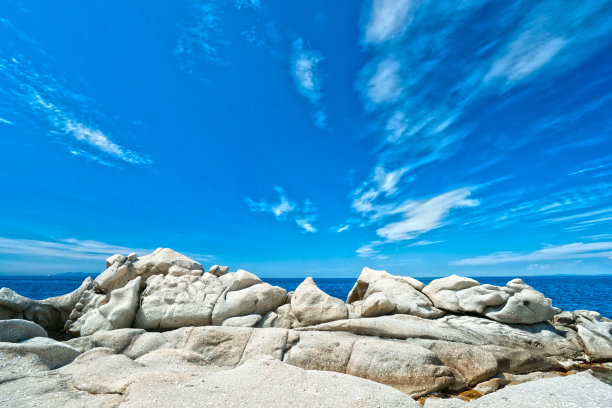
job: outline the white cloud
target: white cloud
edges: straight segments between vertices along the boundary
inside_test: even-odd
[[[151,159],[127,149],[111,141],[108,136],[98,129],[86,125],[72,118],[65,112],[54,104],[45,100],[40,94],[34,93],[30,99],[30,106],[36,111],[42,112],[42,114],[46,116],[57,132],[72,136],[76,140],[84,143],[96,149],[101,152],[127,163],[139,165],[152,163]],[[76,155],[75,152],[81,152],[77,149],[72,149],[71,152]],[[100,159],[99,162],[105,164],[104,160]],[[90,157],[94,156],[88,153]]]
[[[480,256],[473,258],[464,259],[453,262],[454,265],[470,265],[474,266],[483,265],[493,265],[514,262],[535,262],[555,260],[580,259],[597,258],[608,258],[612,257],[612,241],[606,241],[604,242],[583,243],[581,242],[555,246],[549,246],[539,250],[529,253],[503,252],[499,252],[488,255]]]
[[[35,257],[57,257],[67,259],[94,260],[103,260],[112,255],[118,253],[126,255],[133,252],[143,255],[154,251],[150,249],[138,249],[109,244],[102,242],[92,240],[64,239],[56,241],[46,241],[0,237],[0,253],[14,255],[23,255]]]
[[[153,162],[149,157],[126,148],[115,142],[111,136],[92,123],[92,118],[105,123],[118,121],[107,121],[104,116],[93,107],[90,99],[74,91],[66,80],[61,80],[61,73],[54,75],[38,72],[36,64],[21,55],[17,58],[0,56],[0,79],[11,85],[6,89],[0,90],[0,108],[4,105],[9,110],[18,109],[20,114],[25,114],[25,122],[33,121],[66,146],[73,155],[86,157],[104,165],[114,165],[113,160],[136,165],[145,165]],[[3,123],[12,124],[12,122],[2,119]]]
[[[191,72],[196,61],[201,59],[217,63],[222,63],[223,59],[220,55],[219,46],[222,29],[222,25],[220,19],[220,10],[214,2],[194,2],[192,12],[190,13],[193,17],[188,23],[181,26],[174,52],[175,56],[179,57],[183,62],[181,66],[184,70]]]
[[[367,258],[386,259],[388,256],[381,255],[379,251],[374,248],[383,243],[379,241],[374,241],[364,245],[359,248],[355,251],[359,257]]]
[[[365,30],[364,41],[367,43],[381,43],[401,36],[405,31],[412,18],[412,14],[414,7],[413,0],[373,0],[369,12],[369,18]]]
[[[324,59],[318,51],[311,49],[305,47],[301,38],[294,41],[293,46],[294,53],[292,57],[291,68],[297,89],[301,94],[307,98],[314,104],[318,103],[321,96],[321,85],[318,70],[318,65]]]
[[[265,212],[273,214],[277,220],[284,221],[291,219],[305,232],[315,233],[318,229],[312,224],[317,220],[316,209],[310,200],[305,200],[304,205],[300,206],[288,198],[285,193],[283,188],[277,186],[274,188],[278,195],[278,201],[270,203],[265,200],[255,201],[249,198],[246,199],[250,211],[259,212]]]
[[[342,226],[338,228],[337,228],[336,232],[341,233],[339,232],[343,232],[349,230],[350,226],[350,225],[347,224]]]
[[[501,78],[511,83],[516,82],[523,79],[544,66],[551,61],[558,52],[568,43],[564,38],[539,38],[538,34],[529,31],[524,33],[514,42],[509,45],[507,51],[495,61],[491,69],[484,78],[485,82]]]
[[[0,122],[8,125],[14,125],[14,123],[8,120],[1,117],[0,118]]]
[[[317,232],[317,228],[312,225],[313,220],[314,222],[314,217],[309,217],[311,218],[296,218],[296,222],[298,226],[302,228],[304,231],[313,233]]]
[[[451,209],[456,208],[477,206],[480,201],[468,198],[472,192],[473,188],[461,188],[440,195],[430,199],[416,202],[409,202],[413,205],[401,205],[409,208],[403,215],[404,218],[400,221],[388,224],[377,230],[377,235],[389,242],[396,242],[406,240],[413,239],[424,233],[440,227]]]
[[[247,201],[251,211],[264,212],[269,212],[273,214],[277,219],[284,219],[286,215],[297,209],[297,205],[289,200],[286,195],[284,191],[281,187],[277,186],[273,189],[278,193],[279,198],[277,203],[269,203],[264,200],[258,202],[251,199],[247,197]]]
[[[374,73],[369,79],[365,87],[365,96],[370,102],[376,105],[383,103],[394,102],[400,97],[403,89],[399,76],[400,66],[400,62],[394,58],[388,58],[378,63]]]

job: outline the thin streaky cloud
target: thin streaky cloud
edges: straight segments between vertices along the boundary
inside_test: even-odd
[[[550,246],[544,248],[530,253],[504,252],[498,252],[488,255],[486,255],[454,261],[452,264],[458,266],[469,266],[492,265],[515,262],[530,262],[550,260],[584,259],[595,258],[608,258],[612,257],[612,241],[601,242],[585,243],[580,242],[562,245]]]
[[[0,118],[0,122],[8,125],[14,125],[14,123],[8,120],[1,117]]]

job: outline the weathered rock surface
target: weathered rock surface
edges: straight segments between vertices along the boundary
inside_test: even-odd
[[[362,317],[372,317],[390,313],[401,314],[408,314],[425,318],[439,318],[445,313],[434,306],[429,298],[419,290],[424,286],[421,282],[411,278],[394,276],[384,271],[378,271],[365,267],[355,285],[348,296],[347,303],[352,303],[362,300],[361,309]],[[372,300],[367,300],[372,296],[375,296]]]
[[[19,319],[12,319],[8,320],[0,320],[0,342],[5,342],[16,343],[36,337],[47,337],[47,332],[42,327],[35,323],[30,321]]]
[[[0,290],[0,406],[26,406],[41,402],[39,398],[25,399],[19,390],[26,389],[31,396],[44,395],[51,406],[163,405],[167,395],[187,395],[190,401],[209,407],[245,403],[254,394],[253,405],[265,405],[269,394],[260,395],[259,386],[288,394],[286,399],[273,398],[276,407],[285,403],[308,406],[320,402],[315,391],[344,394],[338,405],[412,404],[412,397],[468,392],[495,395],[519,382],[538,380],[567,370],[584,369],[584,363],[612,361],[612,322],[593,311],[559,312],[545,296],[517,279],[502,287],[480,284],[475,280],[456,276],[435,280],[426,286],[416,280],[365,267],[345,303],[322,292],[310,277],[291,293],[263,282],[255,274],[216,265],[204,273],[201,265],[169,249],[159,249],[149,256],[115,255],[107,259],[107,269],[94,280],[87,279],[76,292],[42,301],[27,299],[6,288]],[[47,329],[52,337],[71,335],[77,337],[62,343],[45,337]],[[449,404],[461,404],[460,400],[444,400]],[[232,387],[232,377],[240,384]]]
[[[121,288],[116,289],[111,292],[109,301],[97,308],[91,310],[91,311],[79,318],[78,322],[82,324],[80,328],[80,335],[86,336],[102,330],[110,330],[131,327],[135,316],[141,277],[137,277]]]
[[[552,301],[539,292],[527,285],[520,279],[511,280],[504,288],[487,284],[481,285],[473,279],[453,275],[448,277],[434,280],[423,289],[423,293],[428,296],[436,307],[455,313],[471,313],[481,315],[503,323],[530,324],[551,320],[560,310],[552,306]]]
[[[83,293],[91,286],[92,282],[91,278],[87,278],[77,290],[68,294],[43,300],[37,300],[26,298],[7,288],[0,288],[0,319],[23,319],[35,322],[44,328],[45,330],[54,331],[61,329]]]
[[[504,388],[499,391],[491,393],[471,402],[464,401],[457,399],[426,399],[424,408],[450,408],[454,407],[461,408],[514,408],[519,407],[592,408],[608,407],[612,405],[612,387],[596,379],[587,372],[568,376],[542,379]]]
[[[291,309],[299,321],[303,325],[312,325],[337,320],[348,318],[348,311],[345,303],[340,299],[329,296],[318,288],[313,279],[309,277],[302,282],[296,289],[291,299]]]
[[[40,362],[50,369],[54,369],[70,363],[80,354],[79,350],[67,344],[44,337],[37,337],[18,343],[0,343],[0,353],[12,355],[14,358],[26,354],[32,354],[36,356]]]
[[[122,287],[130,281],[137,277],[141,277],[143,285],[150,276],[161,274],[165,275],[169,273],[172,267],[175,276],[179,276],[183,274],[188,274],[199,276],[203,274],[203,269],[201,265],[185,256],[168,248],[158,248],[151,254],[137,258],[135,253],[127,257],[119,255],[115,255],[106,260],[107,269],[94,280],[99,287],[106,291],[110,291],[114,289]]]
[[[226,287],[214,274],[206,273],[201,277],[186,275],[177,277],[169,275],[154,275],[147,280],[146,288],[141,295],[140,307],[136,315],[135,327],[147,329],[174,329],[187,326],[205,326],[211,324],[211,316],[215,303]]]

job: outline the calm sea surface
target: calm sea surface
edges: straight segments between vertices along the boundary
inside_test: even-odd
[[[595,310],[607,317],[612,318],[612,276],[540,276],[521,278],[528,284],[540,291],[553,300],[553,305],[564,310],[576,310],[580,309]],[[85,277],[75,277],[16,277],[0,276],[0,287],[7,287],[26,297],[38,299],[61,295],[72,291],[79,287]],[[345,300],[356,279],[344,279],[320,278],[314,280],[322,290],[331,295]],[[293,290],[304,280],[296,278],[285,279],[274,278],[262,279],[266,282],[282,287],[289,291]],[[478,282],[504,286],[511,278],[506,277],[477,277]],[[419,278],[422,282],[427,283],[436,278]]]

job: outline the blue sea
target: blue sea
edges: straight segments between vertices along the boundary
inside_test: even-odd
[[[584,309],[597,311],[608,318],[612,318],[612,276],[537,276],[522,278],[526,283],[540,291],[553,300],[553,305],[564,310],[573,310]],[[7,287],[24,296],[35,299],[42,299],[71,292],[80,286],[85,276],[16,277],[0,276],[0,287]],[[332,296],[345,300],[356,279],[344,279],[320,278],[314,280],[321,289]],[[299,278],[262,278],[265,282],[282,287],[289,291],[294,290],[304,280]],[[513,278],[507,277],[476,277],[479,282],[502,286]],[[436,278],[419,278],[425,284]]]

